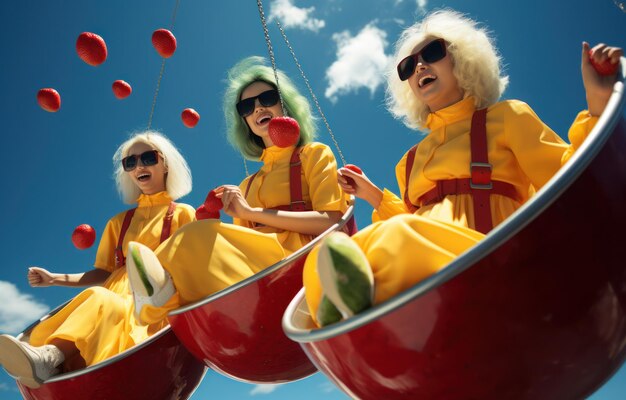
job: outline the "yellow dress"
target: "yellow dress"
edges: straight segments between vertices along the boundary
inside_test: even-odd
[[[420,208],[411,215],[403,200],[385,188],[381,203],[372,215],[373,224],[355,234],[353,238],[365,253],[374,273],[375,283],[375,303],[379,303],[408,288],[436,272],[485,236],[474,230],[473,200],[470,194],[448,195],[440,202]],[[539,119],[528,105],[520,101],[510,100],[501,102],[489,107],[487,115],[487,138],[489,162],[493,165],[492,179],[509,183],[515,186],[524,202],[546,183],[571,156],[582,143],[597,121],[597,117],[590,117],[587,111],[580,112],[569,131],[570,146]],[[417,205],[419,197],[433,188],[438,180],[469,178],[471,117],[475,110],[474,99],[470,97],[428,116],[427,125],[431,131],[418,145],[410,178],[408,195],[412,203]],[[315,268],[316,252],[305,263],[304,281],[308,306],[314,317],[322,294]],[[494,226],[500,223],[523,204],[507,197],[495,194],[491,196],[491,209]],[[401,194],[405,192],[406,180],[405,172],[407,155],[405,154],[396,167],[396,175]]]
[[[162,265],[171,275],[177,292],[168,303],[161,307],[143,306],[141,317],[145,321],[153,322],[163,319],[168,311],[199,300],[242,280],[285,258],[312,240],[312,236],[266,226],[257,227],[250,221],[235,219],[233,225],[210,219],[195,222],[184,227],[158,248],[155,252]],[[321,143],[310,143],[303,147],[301,154],[302,170],[302,188],[303,200],[312,205],[312,209],[318,211],[335,211],[346,212],[348,200],[338,186],[335,158],[331,150]],[[263,164],[250,186],[247,199],[251,207],[272,208],[290,203],[289,177],[289,163],[294,147],[286,148],[273,147],[265,149],[261,157]],[[244,195],[250,178],[246,179],[239,185]]]
[[[30,344],[37,346],[48,344],[54,339],[61,339],[74,342],[87,367],[109,358],[125,350],[142,341],[164,325],[165,321],[158,321],[150,326],[140,325],[133,316],[133,301],[125,266],[115,267],[115,252],[121,228],[126,212],[124,211],[109,220],[101,236],[94,266],[112,273],[101,287],[91,287],[84,290],[53,316],[37,325],[30,334]],[[141,195],[138,200],[137,208],[124,238],[123,250],[126,252],[128,241],[138,241],[153,249],[157,248],[160,242],[163,219],[172,200],[166,191],[151,195]],[[189,205],[177,203],[171,223],[171,233],[195,219],[195,209]],[[73,369],[79,366],[82,360],[66,360],[66,369]]]

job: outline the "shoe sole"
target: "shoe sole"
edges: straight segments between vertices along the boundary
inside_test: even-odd
[[[158,307],[162,306],[175,294],[175,289],[169,273],[163,269],[155,254],[147,247],[139,243],[131,242],[128,248],[129,257],[127,257],[127,272],[133,293],[135,307],[134,314],[136,319],[142,323],[141,312],[144,305],[150,305]],[[164,272],[164,283],[159,283],[155,282],[148,270],[148,266],[156,265]],[[159,287],[158,291],[154,290]]]
[[[319,252],[317,269],[324,294],[335,306],[345,319],[371,306],[373,302],[373,291],[374,279],[369,263],[360,248],[345,233],[336,232],[323,241]],[[348,299],[350,289],[346,289],[343,280],[350,281],[352,286],[360,286],[368,289],[367,298],[355,307],[350,307],[348,303],[354,304],[356,299]],[[335,260],[342,258],[348,260],[342,265],[336,265]]]
[[[7,335],[0,335],[0,361],[7,373],[24,385],[33,388],[37,388],[44,384],[42,380],[36,376],[35,366],[23,347],[17,339]]]

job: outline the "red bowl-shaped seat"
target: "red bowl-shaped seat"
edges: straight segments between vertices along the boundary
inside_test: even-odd
[[[107,360],[84,369],[52,377],[37,389],[32,389],[17,382],[18,387],[25,400],[93,400],[100,399],[167,400],[189,399],[206,373],[206,366],[189,353],[176,337],[170,327],[166,327],[138,345]]]
[[[203,360],[209,367],[233,379],[253,383],[276,383],[292,381],[303,378],[317,371],[298,344],[288,339],[283,332],[281,325],[281,318],[287,306],[302,286],[302,273],[304,261],[309,251],[325,235],[321,235],[313,241],[284,260],[247,279],[197,302],[171,312],[168,317],[171,327],[180,340],[199,360]],[[352,205],[340,222],[326,232],[342,229],[354,214]]]
[[[288,337],[299,342],[316,366],[351,397],[366,399],[581,399],[595,391],[620,367],[626,356],[626,256],[623,229],[626,224],[626,123],[622,115],[626,101],[623,84],[618,81],[615,93],[595,129],[577,154],[538,195],[478,244],[435,275],[388,301],[350,319],[322,329],[314,329],[301,292],[291,302],[284,316],[283,326]]]

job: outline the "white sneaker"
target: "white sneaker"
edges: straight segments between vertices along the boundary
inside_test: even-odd
[[[151,249],[137,242],[130,241],[128,248],[126,263],[127,271],[130,283],[132,289],[135,306],[135,316],[138,321],[142,321],[140,317],[143,306],[147,304],[158,307],[162,306],[174,295],[176,290],[173,284],[171,276],[161,265],[157,257]]]
[[[339,311],[344,319],[352,316],[372,306],[374,297],[374,280],[372,271],[368,261],[360,247],[347,235],[342,232],[334,232],[322,241],[317,260],[317,269],[323,294],[335,306],[336,310],[328,305],[319,308],[317,318],[321,321],[325,320],[331,323],[337,318],[335,314]]]
[[[0,335],[0,362],[8,373],[23,384],[31,388],[38,388],[44,381],[60,372],[57,367],[63,362],[65,357],[59,348],[53,345],[46,345],[39,347],[35,347],[25,342],[20,341],[9,335],[3,335]]]

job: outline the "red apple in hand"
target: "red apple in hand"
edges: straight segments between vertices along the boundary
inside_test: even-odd
[[[92,246],[95,240],[96,236],[95,230],[90,225],[86,224],[81,224],[75,228],[72,234],[72,241],[75,247],[79,249],[86,249]]]
[[[223,204],[221,199],[216,196],[215,188],[208,193],[208,194],[205,200],[204,205],[208,212],[218,212],[223,208]]]
[[[123,99],[129,96],[132,92],[132,87],[126,82],[122,80],[115,80],[112,85],[112,89],[114,94],[117,99]]]
[[[268,130],[268,134],[274,145],[283,148],[289,147],[295,145],[299,139],[300,128],[298,123],[295,119],[288,117],[275,117],[270,120]]]
[[[345,167],[346,168],[360,175],[361,173],[362,175],[362,169],[359,167],[353,164],[346,164]],[[346,176],[343,177],[347,180],[348,184],[354,188],[355,184],[354,179]]]
[[[152,43],[156,50],[162,58],[167,58],[171,57],[174,53],[177,46],[177,42],[175,37],[172,32],[166,29],[158,29],[153,32],[152,39]]]
[[[609,57],[602,62],[596,62],[592,56],[592,50],[590,49],[588,53],[589,59],[593,67],[597,73],[603,76],[610,76],[616,73],[619,66],[619,62],[614,64],[611,61]]]
[[[51,112],[55,112],[59,110],[61,105],[61,99],[59,93],[55,89],[51,88],[43,88],[38,91],[37,96],[37,100],[40,107],[46,111]]]
[[[102,37],[94,33],[88,32],[84,32],[79,35],[76,44],[76,50],[80,58],[86,63],[92,66],[97,66],[103,63],[107,57],[107,49],[106,44]]]
[[[208,211],[204,203],[197,208],[195,213],[196,217],[197,220],[210,219],[219,219],[220,215],[219,211]]]
[[[194,128],[197,124],[200,118],[200,115],[194,109],[190,108],[187,108],[182,111],[181,116],[182,121],[184,125],[188,128]]]

